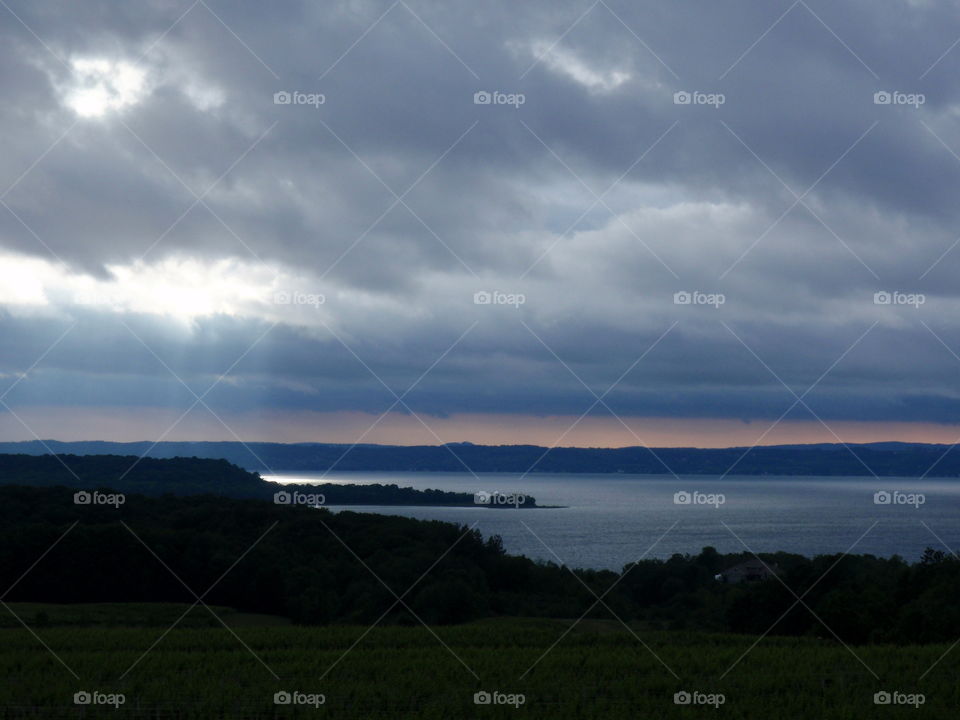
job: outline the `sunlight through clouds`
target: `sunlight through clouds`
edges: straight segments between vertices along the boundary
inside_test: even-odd
[[[122,110],[141,101],[148,91],[147,82],[147,74],[143,69],[125,61],[115,61],[104,58],[82,57],[71,60],[72,77],[70,85],[64,97],[64,103],[78,115],[84,118],[93,119],[102,117],[109,112]]]

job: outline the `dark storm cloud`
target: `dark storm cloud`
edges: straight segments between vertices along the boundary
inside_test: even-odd
[[[68,263],[70,274],[110,278],[109,268],[187,257],[210,263],[229,257],[284,274],[286,284],[262,289],[325,292],[328,301],[314,316],[267,304],[195,318],[190,326],[142,312],[100,312],[67,304],[37,313],[12,305],[2,317],[1,372],[24,371],[73,320],[79,323],[10,399],[25,404],[181,405],[193,398],[120,322],[126,322],[196,392],[202,392],[275,321],[281,321],[209,396],[224,411],[262,407],[381,412],[394,399],[339,340],[399,394],[436,361],[475,320],[477,325],[407,398],[413,409],[438,415],[461,412],[580,414],[595,399],[550,351],[600,394],[676,322],[674,329],[620,382],[607,401],[618,414],[775,419],[795,401],[775,375],[799,394],[818,382],[805,401],[825,419],[958,421],[953,385],[960,363],[940,341],[960,353],[956,283],[960,249],[945,254],[960,234],[955,189],[960,181],[957,73],[960,48],[936,62],[960,35],[960,22],[945,2],[865,1],[846,3],[683,2],[652,6],[573,3],[265,3],[12,4],[0,29],[0,193],[16,182],[0,207],[0,245],[4,250]],[[76,59],[107,58],[141,67],[147,89],[127,107],[80,119],[69,107]],[[522,307],[473,305],[473,293],[484,289],[526,294]],[[722,307],[674,305],[674,293],[697,290],[726,296]],[[273,104],[279,90],[325,94],[320,107]],[[875,292],[925,293],[921,307],[873,304]],[[524,94],[523,106],[475,105],[478,90]],[[674,104],[677,91],[724,94],[721,107]],[[874,104],[878,91],[924,94],[921,106]],[[789,417],[810,417],[801,405]]]

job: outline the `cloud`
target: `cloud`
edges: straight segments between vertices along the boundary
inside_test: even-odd
[[[194,401],[180,381],[199,392],[230,370],[209,398],[225,411],[381,412],[404,390],[426,373],[405,401],[436,419],[464,413],[577,416],[613,385],[606,401],[620,414],[638,417],[777,419],[806,388],[816,386],[788,416],[839,421],[955,422],[958,398],[950,389],[960,347],[956,186],[960,180],[960,136],[956,128],[957,20],[939,3],[774,4],[759,11],[749,3],[690,3],[652,8],[613,3],[585,12],[577,3],[396,4],[381,2],[289,3],[280,8],[209,3],[190,8],[158,0],[136,10],[99,2],[26,7],[0,29],[1,141],[0,180],[0,372],[14,377],[42,360],[9,396],[19,406],[173,406]],[[473,103],[478,91],[524,95],[520,106]],[[523,304],[473,304],[478,290],[525,297]],[[723,95],[723,104],[675,104],[676,92]],[[724,296],[723,305],[675,304],[676,293]],[[924,296],[923,304],[874,303],[882,292]],[[283,92],[315,97],[316,102],[274,102]],[[876,104],[877,92],[924,99]],[[72,326],[64,340],[46,356],[48,345]]]
[[[614,69],[606,71],[596,69],[589,66],[574,54],[563,50],[556,50],[553,45],[545,42],[538,42],[531,47],[532,55],[538,60],[542,59],[546,66],[566,76],[590,90],[609,92],[618,88],[631,79],[631,75],[628,71]]]

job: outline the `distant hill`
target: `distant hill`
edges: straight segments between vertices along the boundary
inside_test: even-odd
[[[154,458],[192,457],[225,460],[244,468],[261,472],[324,472],[332,467],[339,471],[397,471],[478,472],[615,473],[662,474],[725,474],[728,470],[737,475],[897,476],[960,477],[960,456],[951,445],[887,442],[849,445],[831,444],[766,446],[751,448],[700,449],[694,448],[547,448],[530,445],[483,446],[466,443],[432,446],[355,445],[314,443],[164,442],[159,443],[67,442],[32,442],[0,443],[0,453],[46,454],[50,451],[80,455],[143,455]]]

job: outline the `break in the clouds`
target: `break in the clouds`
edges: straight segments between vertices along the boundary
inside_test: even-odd
[[[484,427],[484,416],[526,438],[531,416],[654,418],[754,426],[757,439],[772,422],[850,423],[951,424],[960,419],[959,247],[960,125],[960,19],[948,1],[770,2],[422,2],[418,0],[266,3],[156,0],[134,4],[8,2],[0,11],[0,371],[7,382],[1,410],[26,420],[22,434],[62,434],[53,407],[92,418],[86,436],[115,433],[107,408],[208,409],[225,419],[268,410],[278,429],[298,418],[414,413],[429,425],[470,416],[462,431]],[[332,426],[317,422],[317,441]]]

